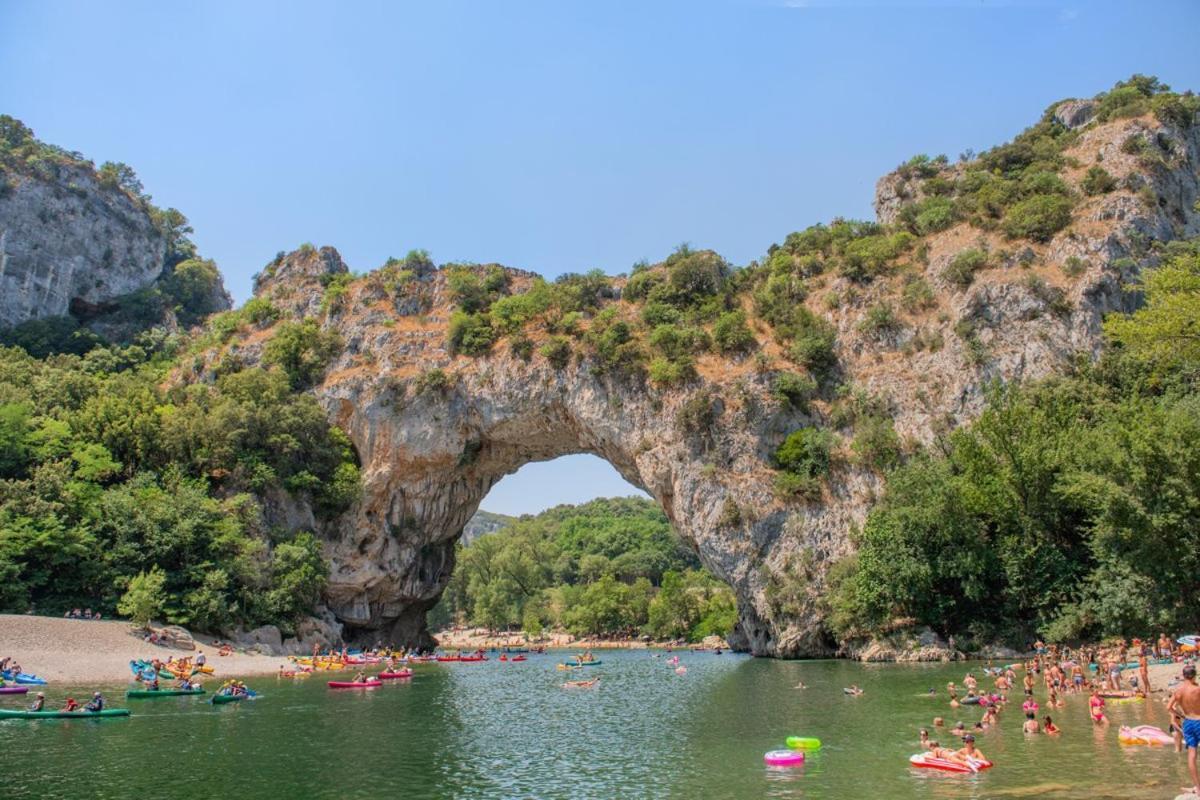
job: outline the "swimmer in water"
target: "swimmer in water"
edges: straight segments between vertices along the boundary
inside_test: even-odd
[[[975,748],[975,738],[972,734],[968,734],[963,738],[964,747],[957,751],[956,755],[969,765],[973,764],[970,762],[989,761],[983,753]]]
[[[1023,726],[1023,732],[1027,734],[1036,734],[1040,732],[1040,727],[1035,715],[1033,712],[1026,712],[1026,720]]]
[[[921,729],[920,734],[920,745],[923,749],[928,750],[930,746],[929,734],[927,729]]]
[[[1060,728],[1053,723],[1052,719],[1048,714],[1044,718],[1043,731],[1047,734],[1052,735],[1060,733]]]
[[[803,690],[809,688],[801,681],[794,687],[792,688],[796,689],[800,689]]]

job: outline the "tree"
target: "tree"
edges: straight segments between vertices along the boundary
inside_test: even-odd
[[[1112,315],[1104,322],[1104,330],[1112,341],[1138,359],[1152,364],[1160,375],[1173,370],[1192,371],[1200,367],[1200,244],[1194,244],[1192,248],[1184,249],[1159,266],[1144,273],[1139,286],[1145,294],[1145,306],[1130,316]]]
[[[127,616],[137,625],[144,627],[156,616],[161,613],[163,605],[163,594],[166,583],[166,574],[156,565],[147,572],[143,571],[129,581],[128,587],[117,606],[119,613]]]

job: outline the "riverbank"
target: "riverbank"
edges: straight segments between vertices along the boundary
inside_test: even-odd
[[[686,649],[694,648],[730,650],[729,645],[718,636],[707,637],[703,642],[686,644],[669,641],[649,641],[634,639],[579,638],[565,632],[558,632],[536,636],[530,636],[520,632],[498,634],[477,628],[471,629],[444,630],[433,634],[442,650],[486,650],[508,648],[586,649],[599,650],[628,649],[633,650],[664,648]]]
[[[192,656],[203,650],[216,676],[275,674],[285,658],[238,652],[221,658],[210,645],[197,641],[198,650],[192,651],[155,645],[142,641],[128,621],[93,621],[22,615],[0,614],[0,657],[11,656],[26,672],[38,675],[52,682],[80,683],[85,682],[118,682],[130,679],[129,660]]]

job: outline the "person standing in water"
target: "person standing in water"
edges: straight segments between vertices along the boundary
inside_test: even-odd
[[[1182,672],[1184,681],[1175,691],[1167,707],[1168,712],[1183,716],[1182,733],[1188,753],[1188,768],[1193,783],[1193,787],[1186,787],[1182,790],[1200,796],[1200,776],[1197,764],[1197,749],[1200,745],[1200,688],[1196,681],[1196,667],[1190,664],[1184,667]]]

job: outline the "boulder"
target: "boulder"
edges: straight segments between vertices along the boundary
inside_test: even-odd
[[[1068,100],[1058,104],[1053,113],[1054,119],[1067,128],[1076,128],[1084,125],[1091,121],[1095,114],[1096,106],[1095,102],[1091,100]]]
[[[161,638],[162,642],[168,646],[178,649],[191,651],[195,649],[196,645],[194,639],[189,631],[179,626],[169,625],[153,631]]]

